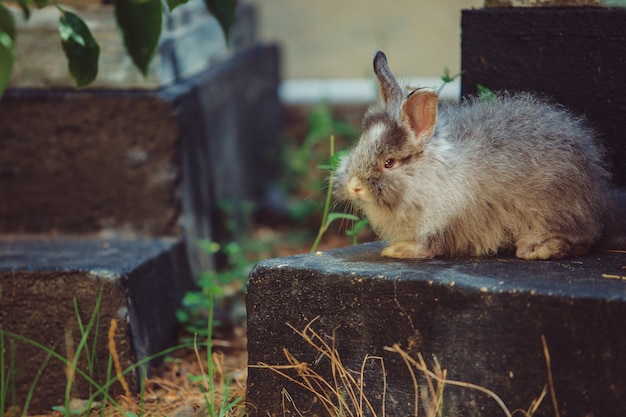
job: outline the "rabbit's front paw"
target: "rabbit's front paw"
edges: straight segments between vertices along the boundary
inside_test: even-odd
[[[387,257],[403,259],[409,258],[428,259],[434,258],[436,254],[432,249],[416,242],[412,241],[404,241],[402,242],[397,242],[383,249],[380,255]]]

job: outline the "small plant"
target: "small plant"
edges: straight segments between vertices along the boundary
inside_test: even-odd
[[[330,164],[318,166],[318,169],[328,171],[328,183],[326,196],[323,211],[321,224],[318,233],[311,249],[311,252],[316,251],[323,236],[333,222],[337,220],[341,220],[354,221],[354,227],[346,232],[347,235],[353,237],[353,243],[356,244],[358,233],[369,224],[366,218],[362,219],[353,214],[340,212],[330,212],[332,196],[334,173],[342,157],[347,151],[335,153],[335,143],[334,136],[331,134],[330,141]]]
[[[490,89],[480,84],[477,85],[477,89],[480,99],[483,100],[488,101],[492,101],[496,99],[497,98],[495,93]]]
[[[209,254],[213,255],[221,251],[225,254],[227,261],[227,266],[220,270],[210,270],[202,271],[198,283],[199,290],[187,292],[183,298],[180,309],[176,312],[177,318],[187,332],[209,338],[209,330],[214,325],[220,325],[219,319],[215,320],[216,306],[221,306],[226,298],[235,297],[243,291],[245,281],[253,265],[246,257],[242,248],[237,242],[232,241],[222,245],[215,242],[201,241],[197,244]]]
[[[326,188],[323,198],[320,224],[311,251],[316,251],[322,238],[332,224],[337,220],[354,222],[353,228],[346,231],[346,235],[352,237],[353,243],[357,242],[358,233],[368,226],[367,220],[349,213],[331,211],[332,203],[333,176],[341,158],[347,151],[334,151],[338,143],[347,148],[351,145],[354,139],[358,137],[358,130],[351,125],[334,117],[329,103],[322,102],[314,106],[308,114],[307,121],[308,131],[301,143],[296,145],[294,141],[285,141],[286,147],[281,154],[281,160],[287,161],[282,186],[286,193],[293,195],[294,199],[289,203],[289,212],[292,219],[300,223],[308,219],[317,218],[320,210],[320,199],[311,197]],[[320,164],[319,161],[328,161]]]
[[[216,399],[215,374],[215,367],[217,362],[214,357],[212,345],[212,331],[214,323],[213,318],[213,309],[209,309],[209,318],[207,322],[207,334],[206,338],[207,342],[206,348],[207,372],[205,373],[201,366],[201,376],[195,378],[202,382],[204,387],[203,395],[206,408],[210,417],[225,417],[238,404],[242,401],[242,397],[237,397],[233,399],[229,399],[228,391],[231,383],[230,378],[222,382],[223,387],[222,400],[218,406]],[[197,335],[194,335],[194,350],[199,364],[202,364],[196,341]],[[209,290],[209,299],[212,305],[214,305],[214,294]]]
[[[458,78],[463,75],[464,72],[462,71],[453,75],[451,75],[450,70],[448,67],[444,67],[444,72],[442,76],[440,77],[442,81],[442,84],[437,91],[438,94],[440,94],[445,86]]]
[[[317,169],[319,162],[327,160],[329,141],[329,137],[334,136],[335,140],[347,146],[358,136],[358,130],[351,125],[334,117],[330,105],[326,103],[319,103],[311,108],[307,116],[307,133],[301,141],[290,138],[283,141],[284,147],[277,162],[285,164],[284,171],[281,175],[281,186],[285,193],[294,197],[289,201],[288,210],[291,218],[298,223],[311,219],[320,211],[319,199],[313,197],[324,188],[326,179],[324,172]]]
[[[36,341],[6,330],[0,326],[0,416],[20,417],[27,416],[31,401],[36,392],[42,388],[38,386],[39,378],[51,360],[58,360],[66,366],[66,386],[63,404],[53,407],[54,411],[65,417],[81,415],[93,415],[122,417],[155,416],[164,415],[158,411],[159,401],[149,406],[157,411],[149,411],[148,404],[144,401],[145,391],[145,370],[149,362],[177,351],[192,349],[195,353],[202,372],[198,378],[207,388],[203,391],[208,415],[212,417],[223,417],[235,414],[235,408],[242,401],[240,396],[232,398],[229,391],[230,379],[220,372],[220,384],[214,383],[216,365],[217,361],[212,348],[210,327],[206,331],[208,336],[205,343],[198,341],[196,336],[193,342],[185,342],[144,358],[123,370],[120,364],[115,343],[117,322],[112,319],[108,334],[109,355],[106,373],[96,378],[97,370],[96,343],[100,318],[101,290],[95,301],[95,305],[89,320],[85,323],[79,313],[77,302],[74,300],[74,309],[80,338],[71,357],[65,357],[56,352],[56,344],[51,347],[45,346]],[[29,344],[47,354],[32,382],[23,404],[18,404],[15,391],[16,355],[17,343]],[[139,396],[135,399],[124,379],[129,375],[138,371],[142,374]],[[79,378],[86,382],[92,390],[87,399],[73,398],[73,387]],[[122,384],[125,394],[119,398],[113,398],[109,393],[111,387],[118,383]],[[205,374],[199,351],[199,347],[206,348],[208,365]],[[85,370],[77,365],[79,357],[86,358],[87,365]],[[208,322],[212,325],[212,312]],[[104,380],[99,384],[96,379]]]
[[[259,249],[260,242],[247,236],[247,232],[251,229],[254,206],[251,202],[243,202],[236,204],[231,201],[221,201],[219,206],[226,232],[229,236],[229,240],[224,243],[220,243],[208,240],[200,240],[195,243],[200,249],[211,256],[222,255],[225,265],[217,269],[203,270],[197,282],[198,289],[186,293],[181,302],[181,308],[175,312],[178,320],[189,334],[208,337],[208,331],[214,325],[225,325],[219,320],[230,320],[227,309],[238,302],[245,290],[245,283],[256,259],[255,255]],[[207,322],[211,323],[210,327]]]
[[[73,404],[71,395],[76,376],[80,377],[86,381],[93,390],[92,394],[89,399],[83,402],[85,409],[90,409],[96,402],[96,398],[100,397],[119,408],[119,404],[108,394],[109,387],[117,381],[118,377],[108,378],[104,385],[98,384],[95,379],[96,370],[95,359],[95,347],[102,292],[102,287],[96,299],[95,305],[89,321],[85,324],[81,319],[76,300],[74,298],[74,309],[80,335],[80,339],[71,356],[66,358],[57,353],[55,349],[58,343],[51,347],[44,346],[38,342],[0,328],[0,347],[4,348],[5,338],[10,340],[10,360],[8,370],[8,375],[4,375],[5,364],[4,349],[0,349],[0,363],[2,367],[0,371],[0,411],[4,411],[7,405],[6,390],[11,389],[13,393],[10,401],[14,409],[18,409],[15,393],[15,357],[16,341],[34,346],[46,353],[46,357],[34,378],[21,409],[21,416],[27,415],[30,404],[41,376],[48,363],[52,359],[56,359],[62,362],[66,368],[66,386],[63,405],[53,408],[66,416],[76,415],[77,411]],[[78,360],[82,355],[86,355],[87,361],[87,370],[78,368]],[[144,366],[147,361],[152,359],[147,359],[136,366]],[[90,339],[94,345],[90,348],[89,343]],[[66,334],[66,339],[72,337]],[[131,372],[130,368],[126,373]]]

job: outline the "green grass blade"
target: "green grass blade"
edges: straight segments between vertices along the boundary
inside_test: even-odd
[[[33,395],[35,394],[35,390],[40,379],[48,363],[52,356],[48,351],[46,357],[39,368],[34,378],[25,400],[24,405],[22,408],[22,415],[27,417],[29,407],[32,400]],[[52,346],[51,351],[55,351],[60,341],[60,339]]]
[[[4,6],[0,2],[0,97],[1,97],[9,82],[12,73],[15,56],[15,23],[11,12]]]
[[[213,287],[209,287],[209,303],[210,301],[209,316],[207,326],[207,362],[209,385],[209,392],[211,404],[209,408],[210,414],[211,417],[215,417],[215,398],[214,375],[214,370],[212,354],[212,338],[214,319],[214,302],[215,300]]]
[[[238,397],[233,400],[229,402],[228,399],[228,391],[233,378],[228,377],[225,382],[223,391],[222,396],[222,401],[219,412],[219,417],[226,417],[231,410],[239,403],[244,399],[240,397]]]
[[[315,240],[311,248],[311,253],[316,251],[327,228],[328,219],[332,197],[332,191],[334,179],[333,176],[333,172],[330,172],[329,176],[327,192],[323,210],[322,221]],[[330,157],[332,158],[334,154],[334,137],[332,134],[330,137]]]
[[[5,409],[6,411],[5,400],[8,389],[8,381],[5,381],[5,357],[4,334],[3,328],[0,324],[0,410],[3,414]]]
[[[11,404],[15,406],[17,405],[16,381],[15,372],[16,372],[15,365],[16,361],[15,357],[16,353],[15,341],[11,340],[9,344],[10,345],[9,350],[10,354],[9,363],[8,382],[7,387],[12,387],[11,394]]]
[[[69,364],[71,375],[66,382],[66,388],[64,402],[64,413],[67,415],[71,415],[70,405],[71,395],[71,391],[75,374],[78,369],[78,362],[81,354],[87,344],[88,337],[94,325],[95,321],[99,314],[104,285],[104,282],[101,286],[100,292],[96,298],[96,302],[89,321],[86,327],[83,326],[82,320],[76,298],[73,299],[74,310],[79,329],[81,336],[77,348],[75,349],[74,356]],[[93,381],[93,369],[89,369],[89,375],[91,380]]]

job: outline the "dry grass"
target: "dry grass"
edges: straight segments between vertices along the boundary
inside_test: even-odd
[[[328,341],[313,329],[314,319],[301,331],[289,325],[304,341],[318,352],[318,359],[326,358],[330,364],[332,377],[328,381],[306,363],[300,361],[284,348],[284,353],[287,363],[279,366],[262,363],[252,366],[270,370],[310,392],[324,407],[329,417],[360,417],[368,415],[385,417],[385,405],[387,386],[384,361],[382,357],[368,355],[364,358],[359,373],[351,372],[343,364],[339,353],[334,345],[334,336]],[[435,357],[432,368],[428,367],[421,354],[412,357],[397,344],[383,349],[398,354],[406,365],[412,381],[414,400],[413,416],[438,417],[443,415],[444,390],[446,386],[454,386],[478,391],[486,395],[498,404],[504,416],[509,417],[519,416],[532,417],[549,391],[555,413],[555,417],[559,416],[551,369],[550,355],[545,338],[542,339],[548,377],[548,383],[543,389],[540,395],[532,401],[526,410],[518,409],[511,411],[497,394],[486,388],[475,384],[447,379],[447,373]],[[376,410],[364,389],[364,368],[369,361],[379,362],[381,373],[380,410]],[[283,390],[283,410],[287,409],[287,401],[300,416],[297,405],[287,391]],[[417,381],[421,379],[425,381],[421,387]]]
[[[353,372],[346,368],[339,353],[334,344],[334,336],[326,339],[313,329],[313,320],[302,331],[290,326],[307,344],[314,348],[318,355],[318,361],[324,359],[330,363],[332,377],[326,380],[308,364],[299,360],[284,348],[286,365],[278,366],[261,363],[252,366],[268,369],[312,393],[323,406],[329,417],[358,417],[369,415],[384,417],[387,386],[385,363],[382,357],[369,355],[364,358],[359,371]],[[89,414],[93,416],[126,417],[135,415],[149,417],[201,417],[210,415],[206,401],[207,380],[203,377],[207,372],[206,352],[195,350],[176,352],[173,360],[166,363],[160,370],[159,375],[146,380],[143,395],[123,395],[117,398],[119,407],[108,406],[104,411],[96,404]],[[497,403],[505,417],[532,417],[546,396],[550,395],[555,413],[555,417],[559,416],[551,368],[551,360],[546,340],[542,337],[548,382],[538,397],[532,401],[527,409],[510,411],[500,397],[489,389],[470,383],[448,379],[447,372],[436,359],[430,368],[421,354],[412,356],[396,344],[384,349],[398,355],[406,366],[412,381],[414,401],[413,417],[443,417],[444,390],[449,385],[482,392]],[[217,407],[222,402],[244,397],[247,377],[247,359],[245,329],[238,328],[234,337],[228,340],[214,340],[213,366]],[[364,374],[366,365],[373,363],[380,368],[379,410],[368,397],[373,392],[370,385],[367,391],[364,386]],[[293,408],[302,417],[297,405],[287,390],[283,390],[283,409]],[[246,415],[245,404],[241,402],[223,417],[237,417]],[[50,412],[45,417],[62,416],[60,412]],[[80,405],[80,399],[73,403]]]
[[[192,351],[179,352],[176,359],[165,364],[160,370],[160,375],[146,379],[143,396],[121,396],[119,400],[122,410],[109,406],[105,413],[107,417],[128,417],[129,411],[139,416],[154,417],[170,416],[175,417],[195,417],[210,416],[211,412],[207,408],[207,394],[209,385],[206,377],[208,366],[205,350],[196,348]],[[245,331],[242,327],[236,330],[239,334],[231,340],[214,340],[212,357],[215,397],[215,411],[214,415],[218,416],[220,405],[225,402],[231,402],[238,398],[244,399],[247,376],[247,361]],[[246,409],[241,402],[224,416],[230,417],[243,416]]]
[[[108,403],[105,407],[100,403],[90,403],[90,410],[86,410],[87,401],[74,397],[69,404],[74,413],[81,411],[83,416],[130,417],[138,416],[145,417],[199,417],[210,416],[211,412],[207,408],[207,360],[206,349],[197,348],[173,352],[170,360],[166,361],[152,376],[144,381],[143,393],[136,395],[125,394],[115,398],[117,404]],[[214,339],[212,360],[215,395],[215,416],[220,416],[219,410],[224,401],[231,402],[236,399],[245,397],[245,389],[247,377],[247,364],[246,337],[244,328],[235,328],[233,336],[226,339]],[[245,407],[242,402],[221,417],[238,417],[245,415]],[[4,412],[4,416],[22,416],[21,408],[11,407]],[[52,411],[39,415],[29,414],[30,417],[60,417],[64,415],[59,411]],[[115,357],[115,345],[111,354]]]

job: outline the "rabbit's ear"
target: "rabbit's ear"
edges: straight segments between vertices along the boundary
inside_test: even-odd
[[[374,71],[377,77],[380,87],[381,93],[383,100],[386,105],[395,105],[400,104],[402,97],[402,90],[396,80],[389,68],[386,56],[382,51],[377,51],[374,57],[373,64]]]
[[[426,143],[432,136],[434,132],[437,120],[438,94],[434,90],[428,89],[417,89],[410,94],[402,104],[401,115],[403,121],[413,132],[418,143]]]

